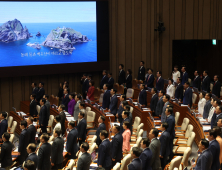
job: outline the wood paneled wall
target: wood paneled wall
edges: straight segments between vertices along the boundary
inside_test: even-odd
[[[158,69],[163,71],[163,77],[169,77],[172,70],[172,40],[177,39],[222,39],[222,9],[222,0],[109,0],[109,9],[110,17],[109,21],[110,25],[110,70],[113,74],[114,79],[116,80],[118,73],[118,65],[121,63],[125,65],[125,70],[130,68],[133,72],[133,78],[137,76],[139,64],[141,60],[145,61],[145,68],[149,67],[153,68],[155,73]],[[76,74],[60,75],[34,76],[25,77],[3,78],[0,79],[0,110],[10,111],[12,106],[13,106],[19,109],[21,100],[28,100],[31,90],[30,85],[32,81],[45,81],[46,94],[58,94],[58,83],[65,80],[69,80],[70,84],[70,90],[80,92],[81,90],[80,80],[81,74],[77,73]],[[158,27],[158,21],[162,20],[166,29],[161,35],[153,30]],[[98,86],[101,78],[101,72],[96,72],[93,79],[97,82],[95,86]]]

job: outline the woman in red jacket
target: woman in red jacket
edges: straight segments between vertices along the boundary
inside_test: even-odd
[[[90,86],[87,93],[87,99],[91,100],[89,101],[94,101],[94,90],[95,92],[94,82],[92,79],[89,83],[89,87]]]

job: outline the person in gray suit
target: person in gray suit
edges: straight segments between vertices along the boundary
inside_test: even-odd
[[[166,93],[163,97],[163,100],[164,104],[161,116],[161,120],[162,124],[164,122],[166,122],[166,116],[165,112],[167,107],[167,105],[169,105],[170,96],[167,94]]]
[[[75,103],[74,111],[74,115],[73,113],[74,117],[74,120],[77,121],[78,119],[78,115],[80,111],[79,106],[79,105],[81,101],[81,95],[79,94],[78,93],[75,97],[76,105]]]
[[[91,162],[91,155],[88,153],[87,152],[89,148],[89,144],[87,142],[83,142],[80,147],[80,150],[82,153],[81,157],[78,159],[77,170],[88,170],[90,166]]]
[[[211,93],[206,93],[205,97],[206,101],[206,103],[204,107],[203,116],[204,119],[207,119],[209,115],[210,108],[212,107],[211,102],[211,97],[212,97]]]
[[[50,95],[46,94],[42,97],[46,99],[46,101],[45,105],[47,108],[47,113],[48,119],[49,121],[50,111],[50,105],[51,107],[49,100],[48,102],[49,96]]]
[[[152,152],[152,156],[151,163],[150,162],[152,169],[153,170],[159,170],[163,169],[161,167],[160,156],[159,158],[160,152],[161,144],[159,140],[157,139],[159,131],[158,129],[154,128],[149,132],[149,138],[151,142],[149,146],[149,148],[150,148]]]
[[[159,98],[157,104],[155,114],[155,116],[161,116],[164,104],[163,99],[162,101],[164,94],[165,96],[165,91],[164,90],[160,90],[158,94]]]

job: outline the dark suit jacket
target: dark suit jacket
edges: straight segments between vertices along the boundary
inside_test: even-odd
[[[166,131],[164,131],[161,135],[159,139],[161,144],[160,155],[164,157],[166,157],[170,155],[170,146],[169,148],[170,142],[170,133]]]
[[[211,151],[208,149],[210,148],[207,149],[198,157],[197,162],[195,168],[195,170],[211,170],[211,166],[213,161],[213,157]]]
[[[91,159],[92,159],[90,154],[86,152],[85,153],[84,152],[78,160],[77,169],[78,170],[86,170],[90,169]]]
[[[40,109],[39,118],[39,125],[47,126],[48,124],[48,114],[47,116],[48,112],[47,114],[47,108],[44,104]]]
[[[2,135],[6,132],[7,132],[8,124],[7,120],[5,119],[1,121],[0,126],[0,139],[2,139]]]
[[[155,113],[156,108],[158,101],[158,96],[156,93],[151,99],[150,107],[152,112]]]
[[[207,76],[207,77],[203,79],[202,84],[202,90],[205,91],[210,92],[210,86],[211,80],[209,76]]]
[[[117,112],[117,108],[118,100],[116,95],[115,94],[112,98],[111,96],[110,106],[109,104],[110,113],[114,114],[114,116]]]
[[[42,99],[45,94],[45,90],[46,89],[42,88],[40,89],[39,89],[36,95],[36,99],[38,102]]]
[[[125,71],[123,70],[120,72],[119,70],[118,83],[120,85],[121,85],[125,83]]]
[[[114,83],[114,79],[111,77],[112,78],[108,78],[109,89],[110,91],[113,87]]]
[[[6,141],[5,143],[4,141],[1,147],[1,152],[0,156],[1,162],[1,167],[4,168],[12,165],[12,155],[11,153],[13,148],[13,144],[9,141]]]
[[[146,77],[145,85],[147,85],[147,87],[153,88],[154,86],[153,87],[154,79],[155,79],[153,74],[151,74]],[[149,78],[149,76],[150,76],[150,77]]]
[[[33,90],[32,88],[32,94],[37,94],[39,89],[36,87],[35,86]]]
[[[87,123],[86,125],[86,120],[84,118],[78,123],[77,128],[78,134],[78,138],[81,138],[83,142],[84,140],[85,142],[86,136],[86,129]]]
[[[164,80],[161,76],[159,80],[158,79],[157,77],[156,84],[156,88],[159,92],[159,90],[163,90],[164,88]]]
[[[29,160],[33,161],[35,164],[36,169],[38,165],[38,155],[37,157],[36,153],[31,153],[26,159],[26,161]]]
[[[141,159],[142,163],[142,170],[152,170],[151,166],[152,152],[150,149],[151,148],[146,148],[141,154],[139,158]]]
[[[139,97],[139,103],[143,105],[147,105],[147,94],[145,89],[144,88],[141,92],[140,90]]]
[[[218,170],[220,167],[220,162],[219,158],[220,152],[220,146],[217,140],[213,140],[210,144],[209,146],[209,150],[211,151],[213,158],[212,167],[211,165],[211,170]]]
[[[29,131],[26,130],[28,129],[24,129],[24,131],[23,129],[19,137],[19,141],[18,152],[22,153],[21,154],[20,156],[26,156],[27,154],[27,153],[26,149],[29,143],[30,137]]]
[[[109,78],[105,75],[102,79],[100,83],[100,89],[103,89],[103,85],[109,82],[108,81]]]
[[[205,105],[204,107],[203,116],[204,119],[208,118],[210,109],[212,107],[211,102],[212,101],[208,100]]]
[[[62,132],[64,135],[65,131],[65,124],[66,116],[64,112],[65,111],[63,111],[59,113],[60,118],[61,117],[60,123],[61,123]]]
[[[48,170],[51,169],[51,163],[50,158],[52,150],[52,148],[51,144],[47,143],[43,143],[41,147],[39,148],[38,157],[38,169],[44,170]]]
[[[132,161],[128,166],[128,170],[142,170],[142,162],[140,158],[136,158],[132,160]]]
[[[118,114],[118,118],[119,122],[122,122],[123,118],[122,120],[122,113],[124,110],[125,109],[121,106],[121,102],[119,108],[117,112]]]
[[[183,90],[184,88],[182,84],[180,82],[179,86],[176,87],[175,94],[175,98],[179,99],[177,100],[181,99],[182,102],[183,98]]]
[[[217,123],[219,119],[222,119],[222,113],[220,113],[217,117],[216,113],[214,113],[211,120],[211,128],[213,129],[214,126],[217,126]]]
[[[34,125],[30,125],[27,129],[28,132],[30,136],[29,141],[29,143],[35,143],[36,129]]]
[[[55,164],[59,164],[63,162],[63,156],[64,142],[63,138],[59,137],[56,137],[54,140],[53,144],[52,145],[51,161],[51,162]]]
[[[181,82],[183,86],[185,82],[187,82],[189,77],[187,72],[186,72],[183,74],[182,72],[181,76],[182,74],[181,78],[182,76],[182,82]]]
[[[108,90],[104,93],[103,98],[102,108],[104,109],[109,108],[110,100],[110,91]]]
[[[201,89],[200,90],[201,84],[201,79],[199,75],[198,77],[194,79],[193,83],[193,87],[198,88],[199,92]]]
[[[65,110],[68,111],[68,104],[70,100],[69,98],[69,94],[67,94],[64,99],[64,95],[62,98],[62,104],[66,105],[65,106]]]
[[[101,143],[102,142],[100,138],[100,131],[102,130],[106,130],[106,127],[104,123],[101,123],[97,129],[96,134],[97,138],[96,143],[98,147]]]
[[[216,95],[219,99],[220,98],[221,84],[221,82],[217,81],[213,87],[212,92],[212,94]]]
[[[121,160],[123,156],[122,152],[123,138],[121,133],[117,133],[113,138],[111,144],[111,158],[116,160],[117,161],[121,161]]]
[[[51,106],[49,101],[47,99],[45,105],[47,108],[47,117],[49,121],[50,113],[50,108]]]
[[[98,151],[98,159],[97,163],[98,167],[100,165],[102,165],[103,168],[110,168],[112,164],[110,151],[111,145],[110,141],[107,139],[103,141],[100,145]]]
[[[35,115],[36,117],[38,114],[36,107],[36,102],[34,99],[30,104],[29,108],[29,112],[32,117]]]
[[[144,80],[145,78],[145,68],[143,65],[142,69],[140,65],[138,72],[138,76],[137,79],[140,80]]]
[[[171,116],[167,117],[166,121],[168,124],[169,125],[166,131],[169,132],[170,136],[170,138],[171,140],[175,138],[175,119],[173,115],[169,115]]]
[[[183,103],[184,105],[188,105],[189,104],[191,108],[192,104],[192,97],[193,93],[191,88],[187,87],[189,88],[185,90],[183,99]]]
[[[82,89],[82,93],[85,94],[87,94],[89,87],[89,83],[88,79],[87,79],[83,81]]]
[[[153,170],[159,169],[161,166],[160,158],[159,157],[161,145],[160,141],[157,139],[153,139],[150,144],[149,147],[151,149],[152,153],[152,158],[150,162],[151,166]]]
[[[77,129],[73,128],[75,129],[72,129],[69,133],[67,137],[66,150],[67,152],[71,153],[70,159],[72,159],[76,158],[76,154],[78,150],[77,143],[78,133]]]
[[[126,79],[126,87],[128,88],[132,88],[132,75],[129,75]]]
[[[158,116],[162,114],[162,110],[163,110],[164,103],[162,99],[164,97],[160,97],[157,103],[155,115]]]

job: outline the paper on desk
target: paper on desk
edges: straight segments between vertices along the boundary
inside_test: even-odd
[[[203,130],[206,131],[210,130],[211,128],[211,126],[205,125],[203,125]]]
[[[138,103],[139,102],[134,102],[132,103],[136,105]]]
[[[66,117],[68,121],[74,121],[74,117]]]
[[[98,165],[94,163],[89,165],[92,167],[98,167]]]
[[[116,122],[112,122],[111,125],[113,126],[115,124],[119,126],[120,126],[120,123]]]
[[[161,120],[154,120],[154,122],[161,122]]]
[[[187,105],[181,104],[181,106],[189,106]]]

